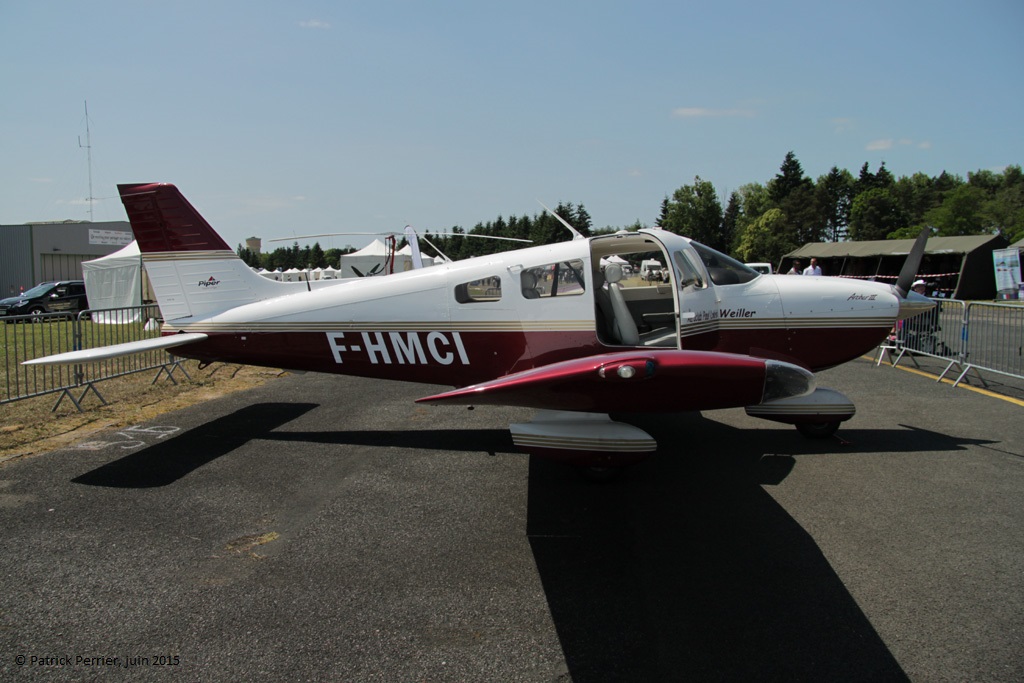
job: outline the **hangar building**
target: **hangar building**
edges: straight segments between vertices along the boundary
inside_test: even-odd
[[[14,296],[23,290],[27,290],[41,282],[66,279],[82,279],[82,262],[109,254],[122,248],[134,239],[128,221],[100,222],[68,221],[53,223],[33,223],[18,225],[0,225],[0,298]]]
[[[996,234],[952,237],[932,237],[928,239],[918,276],[928,281],[929,294],[958,299],[993,299],[996,295],[992,250],[1006,248],[1008,240]],[[780,273],[786,273],[797,259],[806,267],[811,257],[817,258],[824,275],[869,279],[894,283],[914,243],[912,239],[901,240],[857,241],[830,243],[810,243],[784,256],[779,269]]]

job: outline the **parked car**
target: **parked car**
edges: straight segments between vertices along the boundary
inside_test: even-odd
[[[745,265],[762,274],[773,274],[773,269],[772,264],[768,263],[760,262],[754,263],[746,263]]]
[[[41,283],[17,296],[0,300],[0,317],[8,317],[26,315],[37,315],[56,312],[72,314],[88,309],[88,304],[84,282],[80,280],[66,280]]]

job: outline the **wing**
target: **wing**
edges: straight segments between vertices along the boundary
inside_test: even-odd
[[[419,399],[418,402],[469,405],[509,405],[541,409],[595,412],[673,412],[749,406],[784,397],[806,395],[814,390],[814,376],[804,368],[784,362],[728,353],[664,349],[618,352],[568,360],[513,374],[490,381]]]
[[[22,365],[59,365],[91,362],[159,349],[171,348],[204,340],[209,336],[202,333],[182,333],[120,344],[63,353],[25,361]]]

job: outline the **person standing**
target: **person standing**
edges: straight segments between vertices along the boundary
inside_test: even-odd
[[[785,274],[790,275],[798,275],[802,274],[801,266],[801,262],[798,260],[794,260],[793,264],[790,270]]]
[[[804,275],[815,275],[820,276],[822,275],[822,271],[820,267],[816,258],[810,258],[810,264],[803,272]]]

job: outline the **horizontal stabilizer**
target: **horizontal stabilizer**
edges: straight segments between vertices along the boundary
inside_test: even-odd
[[[61,365],[85,363],[119,357],[132,354],[174,347],[193,343],[207,339],[209,335],[201,333],[184,333],[102,347],[68,352],[25,361],[22,365]]]

